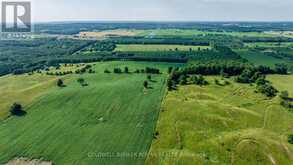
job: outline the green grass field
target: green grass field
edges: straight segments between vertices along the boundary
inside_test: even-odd
[[[246,59],[250,62],[256,65],[262,65],[271,67],[275,67],[275,64],[286,63],[286,61],[281,59],[276,58],[271,56],[265,55],[265,54],[261,52],[257,52],[246,50],[238,50],[237,53],[242,57]]]
[[[39,76],[35,75],[31,76],[26,75],[14,76],[9,75],[9,76],[0,77],[0,98],[1,102],[0,107],[0,121],[4,119],[9,115],[8,110],[11,105],[15,102],[19,102],[24,104],[28,106],[28,105],[32,104],[33,101],[47,94],[53,86],[55,86],[56,77],[43,76]]]
[[[136,62],[103,62],[90,64],[97,73],[80,75],[74,74],[59,77],[36,73],[32,75],[11,75],[0,77],[1,118],[0,125],[0,165],[13,159],[21,157],[51,161],[55,164],[104,164],[204,164],[234,164],[238,165],[255,164],[289,164],[293,158],[293,146],[287,142],[287,135],[293,132],[293,113],[281,107],[278,98],[270,100],[259,94],[254,92],[255,86],[234,83],[231,79],[231,85],[225,86],[218,86],[214,84],[214,77],[207,77],[211,85],[204,87],[194,86],[185,86],[176,91],[169,92],[164,100],[165,90],[166,73],[169,66],[182,66],[179,64]],[[151,89],[144,89],[143,83],[146,79],[146,74],[107,74],[103,73],[105,69],[112,70],[117,67],[123,69],[126,65],[131,72],[148,67],[155,67],[161,69],[162,75],[152,75]],[[292,97],[293,89],[289,82],[293,81],[291,76],[271,75],[267,77],[278,90],[288,90]],[[24,117],[8,117],[9,113],[9,107],[14,101],[22,104],[27,113]],[[60,88],[55,85],[58,78],[64,79],[66,87]],[[61,67],[60,71],[73,71],[82,65],[78,66]],[[76,80],[80,77],[84,78],[88,86],[82,87]],[[154,136],[156,129],[158,134],[155,140]],[[146,161],[146,154],[151,151]]]
[[[11,117],[5,120],[0,123],[0,164],[5,163],[17,157],[22,157],[40,159],[51,161],[55,164],[95,164],[143,164],[145,157],[135,157],[135,155],[115,155],[111,155],[117,152],[121,154],[142,153],[147,153],[152,142],[154,129],[158,116],[162,98],[164,94],[165,74],[153,76],[153,80],[150,84],[151,88],[146,90],[143,86],[143,81],[147,79],[145,74],[123,74],[119,75],[103,73],[106,68],[111,70],[115,67],[121,67],[128,66],[131,72],[138,68],[144,68],[147,66],[160,68],[165,72],[170,64],[158,63],[111,62],[97,63],[94,67],[96,74],[72,75],[68,75],[64,77],[66,88],[61,88],[54,86],[56,77],[49,77],[44,75],[38,74],[29,77],[23,76],[9,76],[1,78],[1,82],[4,86],[8,82],[13,84],[10,90],[6,91],[13,93],[9,98],[4,101],[10,104],[16,99],[25,106],[27,113],[24,117]],[[45,88],[46,92],[41,97],[37,97],[31,101],[28,97],[36,92],[43,93],[37,90]],[[81,76],[90,86],[83,87],[75,81]],[[20,97],[16,91],[27,88],[28,92],[23,93]],[[8,107],[4,106],[2,110],[8,112]],[[38,82],[43,82],[51,85],[43,85]],[[1,88],[1,96],[5,94]],[[99,155],[107,153],[111,154],[109,155]],[[37,89],[37,84],[42,87]],[[29,91],[30,85],[33,91]]]
[[[180,87],[178,91],[170,91],[164,101],[157,127],[158,136],[153,142],[146,164],[150,165],[165,164],[182,164],[186,165],[191,164],[232,164],[239,165],[256,164],[260,165],[277,164],[292,164],[293,152],[293,145],[287,142],[287,135],[293,131],[293,114],[279,105],[278,99],[270,100],[261,95],[254,92],[255,87],[247,85],[234,83],[230,79],[231,85],[225,86],[218,86],[214,84],[213,77],[208,78],[211,85],[205,87],[201,87],[193,85]]]
[[[291,98],[292,96],[293,98],[293,84],[292,86],[293,79],[293,75],[271,75],[267,76],[267,79],[272,82],[275,87],[280,91],[285,91],[285,90],[289,92]]]
[[[149,51],[175,51],[176,47],[178,50],[179,51],[188,51],[191,49],[194,51],[198,51],[199,47],[201,49],[210,49],[210,46],[194,46],[176,45],[149,45],[135,44],[131,44],[129,45],[117,45],[117,49],[116,47],[115,51],[123,52],[128,51],[132,52]]]

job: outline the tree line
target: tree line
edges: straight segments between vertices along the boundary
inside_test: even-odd
[[[151,67],[145,67],[145,69],[134,69],[136,70],[132,72],[135,73],[139,73],[154,74],[161,74],[160,69],[155,68]],[[124,69],[122,69],[118,67],[116,67],[113,69],[113,73],[117,74],[126,73],[131,73],[130,69],[126,66],[125,65]],[[105,73],[112,73],[109,69],[105,69],[104,72]]]

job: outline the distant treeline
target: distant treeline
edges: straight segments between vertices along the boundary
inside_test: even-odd
[[[176,38],[154,38],[136,37],[121,37],[117,38],[112,38],[107,40],[109,41],[118,44],[169,44],[184,45],[203,46],[208,46],[211,44],[207,41],[198,41],[191,39],[183,39],[178,37]]]
[[[244,37],[246,38],[242,38],[242,41],[246,43],[262,42],[293,42],[293,38],[279,37]]]
[[[276,31],[293,31],[293,22],[56,22],[54,23],[48,23],[36,24],[34,25],[36,33],[61,34],[76,34],[82,31],[104,30],[125,29],[139,29],[143,30],[148,29],[196,29],[205,31],[222,32],[251,32]]]
[[[52,59],[64,58],[70,56],[75,53],[94,43],[96,41],[90,41],[76,40],[64,39],[49,38],[45,39],[21,40],[0,40],[0,75],[3,75],[11,73],[19,74],[43,68],[46,63]]]

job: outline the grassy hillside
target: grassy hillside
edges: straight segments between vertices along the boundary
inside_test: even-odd
[[[197,52],[198,48],[203,49],[208,49],[211,47],[209,46],[193,46],[175,45],[149,45],[135,44],[131,44],[129,45],[117,45],[117,49],[116,47],[115,51],[122,51],[120,52],[127,51],[146,51],[171,51],[169,50],[175,51],[176,47],[178,50],[179,51],[189,51],[191,49]]]
[[[131,71],[137,68],[143,68],[147,66],[154,66],[166,70],[168,65],[156,63],[157,64],[135,63],[110,62],[106,63],[97,63],[94,67],[96,74],[72,75],[67,75],[61,79],[68,79],[65,82],[66,87],[60,89],[55,86],[50,87],[46,94],[30,103],[25,106],[27,113],[24,117],[11,117],[0,123],[0,164],[7,162],[16,157],[39,158],[51,161],[55,164],[98,164],[142,164],[146,158],[142,156],[136,158],[135,155],[111,155],[117,152],[120,154],[146,153],[149,149],[153,136],[153,132],[158,115],[164,90],[163,86],[165,82],[166,75],[161,75],[153,76],[150,89],[145,90],[143,86],[143,81],[147,79],[145,74],[107,74],[103,73],[105,68],[111,70],[115,67],[123,67],[127,65]],[[23,76],[17,76],[15,77],[4,77],[2,81],[10,78],[13,84],[17,84],[14,90],[23,88],[21,81]],[[89,86],[82,87],[76,80],[80,77],[84,78]],[[42,81],[47,81],[47,76],[38,75]],[[13,98],[18,98],[16,94]]]
[[[287,135],[293,131],[293,114],[280,106],[277,100],[269,100],[262,95],[254,92],[255,87],[231,82],[231,85],[225,86],[218,86],[214,84],[213,78],[209,78],[210,85],[205,87],[193,86],[195,85],[181,87],[176,91],[169,92],[163,104],[163,106],[157,126],[157,139],[154,140],[146,164],[214,164],[233,164],[237,165],[258,164],[264,165],[273,164],[291,164],[293,159],[293,145],[287,142]]]

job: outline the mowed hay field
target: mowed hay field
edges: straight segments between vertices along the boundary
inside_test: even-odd
[[[146,51],[144,52],[151,51],[175,51],[176,47],[178,50],[179,51],[188,51],[191,49],[194,51],[198,51],[199,47],[201,49],[210,49],[210,46],[194,46],[176,45],[153,45],[135,44],[124,45],[122,44],[118,44],[116,49],[115,50],[115,51],[124,52],[124,51],[141,52]]]
[[[160,68],[167,71],[167,64],[152,63],[112,62],[106,62],[104,63],[98,63],[94,66],[95,74],[71,75],[60,77],[68,80],[64,82],[67,87],[59,88],[53,85],[48,92],[25,107],[27,114],[21,117],[11,117],[0,123],[0,164],[6,163],[10,160],[20,157],[50,161],[56,164],[143,164],[145,159],[144,155],[148,152],[153,138],[153,133],[158,116],[162,98],[165,90],[164,86],[166,74],[152,76],[153,81],[149,83],[152,88],[145,90],[142,83],[146,80],[146,74],[107,74],[103,73],[106,68],[112,71],[114,67],[121,67],[128,66],[131,71],[138,68],[145,68],[146,66]],[[84,78],[89,86],[82,87],[76,80],[80,77]],[[39,79],[47,79],[47,76],[39,75]],[[11,81],[20,81],[20,78],[11,79]],[[132,154],[143,153],[138,157]],[[115,155],[115,153],[121,154],[123,155]],[[20,87],[23,84],[19,82]],[[17,95],[13,98],[17,99]]]
[[[193,85],[180,87],[179,90],[169,92],[164,102],[157,126],[157,139],[154,140],[146,164],[151,165],[166,164],[170,165],[177,164],[191,165],[198,164],[228,164],[241,165],[256,164],[263,165],[292,164],[293,160],[293,145],[287,142],[287,136],[293,132],[293,114],[279,105],[278,97],[272,100],[267,99],[261,94],[254,92],[255,87],[243,84],[237,84],[230,80],[231,85],[225,86],[218,86],[214,84],[213,78],[209,78],[210,85],[203,87]]]

